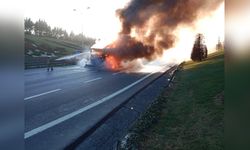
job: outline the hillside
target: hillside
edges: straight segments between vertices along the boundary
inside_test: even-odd
[[[46,57],[47,55],[51,55],[55,57],[59,57],[72,54],[73,53],[77,50],[78,50],[82,49],[81,44],[75,42],[58,39],[47,37],[37,37],[39,36],[25,34],[25,56],[38,57]],[[91,46],[87,46],[85,47],[89,47]]]

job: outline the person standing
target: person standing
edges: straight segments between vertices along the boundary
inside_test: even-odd
[[[49,70],[53,71],[53,68],[52,61],[51,57],[48,57],[47,64],[47,71],[51,71]]]

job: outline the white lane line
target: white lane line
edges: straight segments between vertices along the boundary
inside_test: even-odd
[[[72,70],[75,72],[86,72],[88,70]]]
[[[99,77],[97,78],[83,82],[86,83],[93,82],[94,81],[102,79],[103,78]]]
[[[45,124],[41,126],[29,131],[24,134],[24,138],[26,139],[34,135],[44,131],[45,130],[63,122],[73,117],[90,109],[97,106],[98,105],[105,102],[122,93],[131,88],[139,83],[143,81],[152,75],[154,73],[151,73],[147,75],[133,83],[119,90],[112,94],[97,101],[87,106],[80,109],[69,114],[59,118],[55,120]]]
[[[56,92],[61,90],[63,89],[57,89],[53,90],[39,94],[28,97],[24,98],[24,100],[27,100],[41,96],[51,93]]]
[[[111,75],[116,75],[122,73],[121,71],[119,72],[114,73]]]

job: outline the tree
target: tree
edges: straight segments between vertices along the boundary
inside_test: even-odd
[[[42,29],[41,25],[41,21],[40,18],[38,22],[37,20],[34,25],[34,29],[35,35],[40,36],[41,34],[41,29]]]
[[[48,36],[50,34],[51,30],[50,26],[43,20],[40,20],[39,18],[39,20],[35,22],[34,28],[35,32],[35,35],[42,36]]]
[[[73,31],[71,31],[69,37],[69,38],[72,42],[74,38],[75,36],[75,35]]]
[[[204,36],[204,35],[200,33],[196,35],[196,37],[192,51],[191,55],[191,59],[194,61],[201,61],[206,58],[207,58],[207,46],[205,45]]]
[[[95,43],[95,39],[88,37],[87,37],[81,33],[79,34],[74,34],[72,30],[69,35],[66,30],[58,27],[54,27],[53,29],[48,25],[46,21],[40,19],[34,23],[32,22],[30,18],[26,18],[25,21],[25,33],[30,34],[32,34],[33,31],[35,35],[40,36],[45,36],[54,38],[58,39],[69,40],[76,44],[81,45],[81,47],[89,47],[93,45]]]
[[[66,30],[63,30],[63,39],[68,39],[68,34]]]
[[[54,27],[52,31],[52,37],[59,39],[59,38],[62,39],[66,39],[64,38],[68,36],[68,35],[65,29],[64,31],[62,28]]]
[[[26,34],[32,34],[32,32],[34,28],[34,24],[30,18],[26,18],[24,21],[25,31]]]
[[[216,50],[219,51],[223,49],[223,46],[220,40],[220,39],[219,37],[218,42],[216,45]]]
[[[58,35],[57,31],[57,28],[55,27],[51,30],[52,36],[52,37],[57,38],[57,33]]]
[[[44,35],[48,37],[52,37],[52,33],[51,28],[48,24],[45,29],[45,34]]]
[[[57,38],[63,39],[64,35],[64,30],[62,28],[58,28],[58,35],[59,37]]]

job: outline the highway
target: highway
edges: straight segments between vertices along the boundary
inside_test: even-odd
[[[49,150],[50,149],[62,149],[84,133],[106,114],[108,113],[132,94],[146,83],[146,81],[151,80],[156,77],[158,73],[134,73],[114,72],[102,70],[98,70],[94,68],[86,68],[78,66],[70,66],[66,67],[57,67],[51,72],[47,72],[45,68],[25,70],[25,96],[24,100],[25,110],[25,132],[24,136],[25,140],[25,148],[30,150],[43,149]]]

